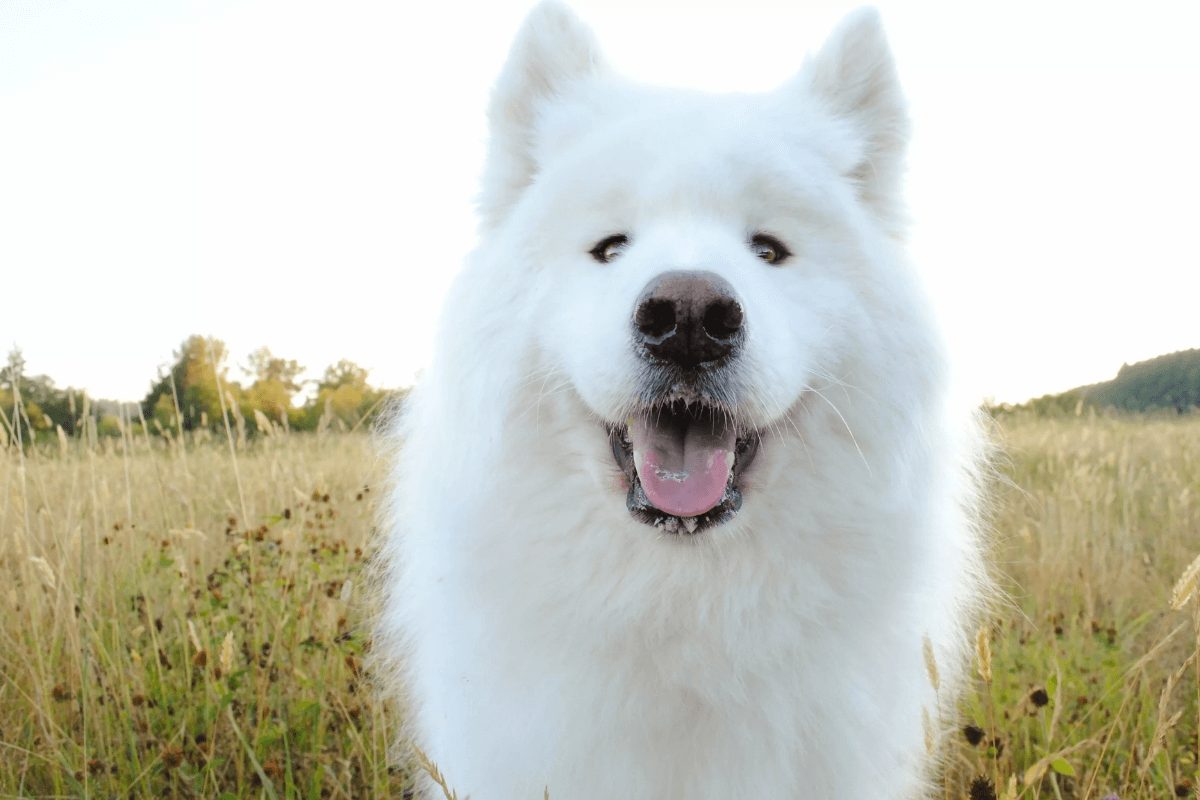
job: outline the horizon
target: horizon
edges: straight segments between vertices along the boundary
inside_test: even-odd
[[[79,8],[13,1],[0,7],[0,102],[9,112],[0,135],[0,254],[7,297],[0,320],[0,346],[21,345],[29,371],[113,400],[135,401],[188,334],[214,335],[228,342],[235,366],[261,345],[308,365],[312,374],[346,356],[368,368],[379,386],[404,387],[428,360],[435,308],[476,238],[472,203],[483,158],[484,106],[514,33],[530,4],[136,4]],[[1070,3],[991,6],[878,3],[913,119],[908,196],[913,219],[909,253],[929,288],[966,396],[1014,403],[1113,378],[1120,365],[1200,346],[1191,307],[1200,290],[1200,271],[1190,233],[1200,202],[1189,189],[1200,179],[1200,155],[1191,141],[1200,112],[1187,101],[1200,77],[1200,4],[1104,4],[1081,11]],[[638,80],[717,91],[762,91],[786,81],[854,3],[808,5],[573,2],[618,70]],[[787,31],[789,47],[763,47],[763,32]]]
[[[147,379],[147,392],[140,397],[110,397],[92,394],[89,387],[61,381],[54,375],[26,368],[21,373],[23,379],[49,378],[57,390],[85,393],[92,402],[99,403],[140,404],[152,393],[155,384],[169,370],[171,363],[160,364],[154,378]],[[1162,353],[1134,362],[1122,362],[1108,378],[1077,385],[1053,392],[1049,392],[1019,400],[1003,400],[993,397],[985,396],[979,399],[984,406],[1020,405],[1046,397],[1113,381],[1124,368],[1178,353],[1196,350],[1200,348],[1183,348],[1179,350]],[[305,367],[300,376],[312,374],[312,378],[303,378],[297,382],[302,388],[296,392],[293,402],[300,406],[316,398],[311,390],[320,382],[319,374],[326,367],[312,368]],[[222,378],[226,384],[243,386],[254,381],[249,368],[228,358],[224,363],[229,372],[238,371],[244,378]],[[368,386],[383,392],[401,391],[412,388],[413,382],[394,385],[374,382],[368,375]],[[357,366],[361,366],[370,373],[372,369],[349,358]],[[273,355],[284,357],[294,354],[277,354],[272,351]],[[17,348],[24,357],[24,351],[17,342]],[[338,363],[333,361],[328,367]]]

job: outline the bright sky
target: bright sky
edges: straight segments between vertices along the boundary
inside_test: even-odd
[[[239,364],[258,345],[309,366],[311,378],[342,356],[372,368],[375,382],[404,385],[426,360],[439,297],[475,238],[471,203],[482,161],[486,96],[528,3],[54,3],[8,0],[0,5],[0,347],[22,346],[29,370],[108,398],[138,399],[184,337],[201,332],[225,339]],[[967,388],[976,395],[1014,401],[1112,377],[1122,363],[1200,345],[1200,192],[1200,3],[883,3],[882,11],[915,121],[909,197],[916,222],[912,249],[940,309]],[[852,3],[575,3],[620,71],[641,80],[719,90],[763,90],[785,81]]]

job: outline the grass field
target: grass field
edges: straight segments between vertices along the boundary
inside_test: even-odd
[[[232,446],[225,437],[151,437],[127,431],[120,437],[65,437],[20,451],[12,444],[0,456],[0,797],[401,797],[412,785],[412,767],[386,759],[395,721],[392,710],[373,699],[364,670],[362,573],[384,470],[366,434],[276,434]],[[1012,604],[997,609],[982,635],[991,661],[961,705],[961,725],[929,732],[930,745],[947,752],[945,798],[990,797],[984,779],[1011,798],[1156,798],[1193,795],[1197,769],[1196,600],[1172,612],[1172,587],[1200,549],[1200,418],[1131,421],[1084,416],[1061,419],[1004,418],[1000,432],[1007,455],[997,496],[995,557]]]

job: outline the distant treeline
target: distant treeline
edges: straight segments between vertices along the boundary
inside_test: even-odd
[[[253,434],[270,425],[292,430],[312,431],[331,426],[348,429],[371,423],[396,400],[402,399],[407,390],[389,391],[368,384],[368,370],[346,359],[327,367],[319,379],[301,380],[306,369],[296,361],[277,357],[265,346],[250,355],[248,365],[240,368],[247,382],[231,379],[226,346],[220,339],[195,335],[185,340],[173,354],[173,363],[162,366],[147,395],[140,403],[92,399],[81,388],[58,388],[50,376],[25,376],[23,356],[18,348],[9,353],[7,364],[0,369],[0,446],[19,437],[28,442],[42,435],[54,436],[60,427],[66,436],[77,436],[85,419],[94,420],[98,435],[117,435],[125,424],[140,429],[143,423],[152,435],[171,430],[219,429],[224,415],[244,432]]]
[[[1083,409],[1092,408],[1101,411],[1136,414],[1170,413],[1184,414],[1200,407],[1200,349],[1189,349],[1122,366],[1113,380],[1080,387],[1058,394],[1046,395],[1018,405],[1002,404],[989,408],[993,415],[1028,412],[1041,416],[1061,416],[1082,413]]]

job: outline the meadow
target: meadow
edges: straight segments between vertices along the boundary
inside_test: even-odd
[[[0,436],[0,797],[398,798],[411,793],[416,767],[388,755],[400,713],[371,694],[364,577],[386,466],[368,432],[291,433],[261,420],[259,437],[121,426],[117,436],[98,436],[94,425],[22,448]],[[1197,662],[1197,600],[1172,590],[1200,550],[1200,418],[1120,419],[1086,413],[1055,418],[1002,415],[996,432],[1006,454],[997,466],[994,561],[1009,602],[998,605],[978,636],[972,687],[956,711],[930,709],[926,744],[946,755],[937,795],[949,798],[1160,798],[1195,794],[1200,666]]]

